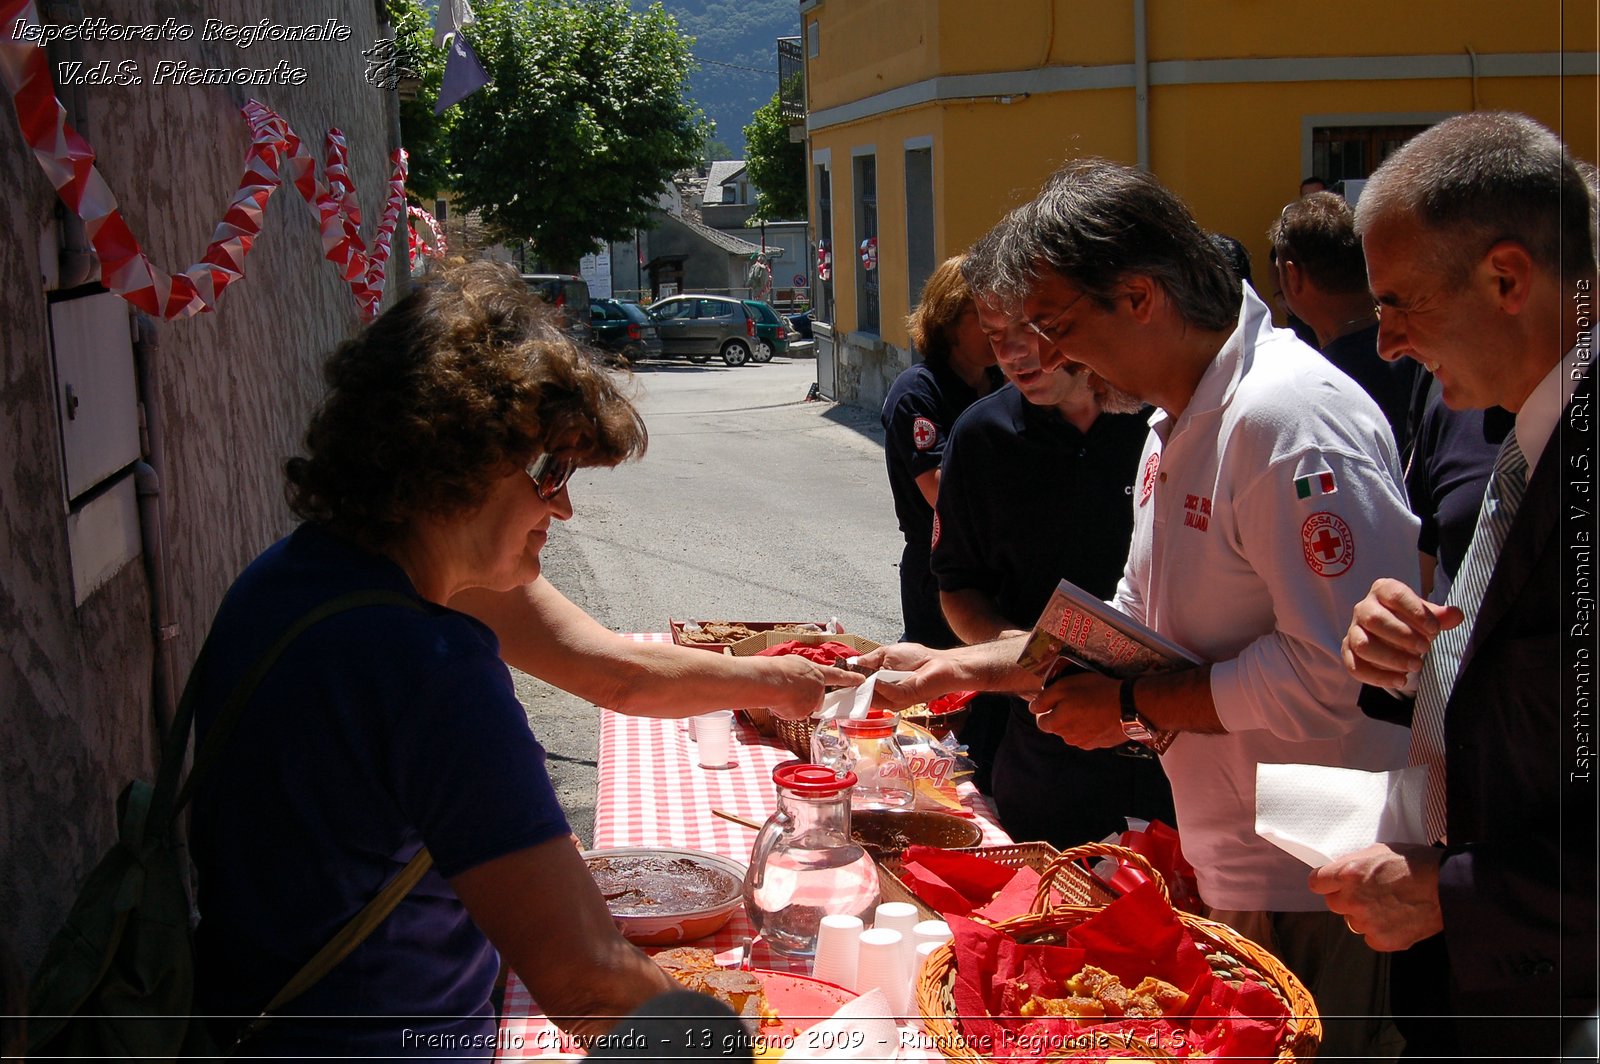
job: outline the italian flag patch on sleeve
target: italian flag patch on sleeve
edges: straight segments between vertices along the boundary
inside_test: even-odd
[[[1324,471],[1297,478],[1294,482],[1296,499],[1304,499],[1315,496],[1333,494],[1338,490],[1333,473],[1329,471]]]

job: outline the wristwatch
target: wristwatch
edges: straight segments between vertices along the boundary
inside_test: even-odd
[[[1121,682],[1119,696],[1121,712],[1121,728],[1127,738],[1146,745],[1153,745],[1157,740],[1158,729],[1149,720],[1139,713],[1135,702],[1134,687],[1138,677],[1130,677]]]

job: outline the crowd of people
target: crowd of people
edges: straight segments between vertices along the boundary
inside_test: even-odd
[[[1551,132],[1519,114],[1476,113],[1445,120],[1406,144],[1373,173],[1353,211],[1337,194],[1310,188],[1271,224],[1272,284],[1321,349],[1274,325],[1237,245],[1211,235],[1152,175],[1104,160],[1075,160],[930,280],[911,332],[926,359],[897,382],[883,411],[896,510],[907,538],[901,576],[907,639],[865,659],[914,674],[878,690],[894,706],[965,688],[990,693],[966,734],[1012,836],[1071,845],[1115,831],[1126,815],[1175,821],[1209,914],[1275,952],[1309,987],[1325,1020],[1324,1054],[1374,1058],[1407,1055],[1557,1055],[1595,1010],[1595,800],[1591,787],[1568,780],[1559,615],[1562,455],[1577,452],[1575,405],[1591,403],[1595,261],[1589,180]],[[503,959],[567,1030],[595,1036],[674,989],[671,979],[619,935],[573,841],[505,665],[624,713],[677,717],[735,704],[798,719],[862,676],[795,657],[731,657],[618,639],[539,575],[549,525],[573,515],[566,481],[576,467],[614,465],[644,453],[645,425],[611,375],[581,352],[508,268],[477,262],[441,270],[330,357],[326,396],[286,474],[299,528],[251,563],[222,601],[193,680],[200,745],[213,741],[214,769],[196,791],[191,839],[199,886],[198,1004],[224,1047],[353,916],[397,881],[409,885],[384,921],[271,1022],[250,1024],[243,1055],[391,1055],[406,1027],[421,1045],[493,1045],[495,980]],[[1378,844],[1311,871],[1254,833],[1255,767],[1269,762],[1372,769],[1428,765],[1430,845]],[[1120,681],[1081,671],[1044,687],[1015,663],[1022,640],[1062,576],[1191,651],[1203,666]],[[1128,740],[1157,731],[1177,734],[1158,760]],[[657,1010],[702,1015],[705,1002],[671,1000]],[[313,621],[354,592],[376,598]],[[229,713],[237,691],[253,690],[252,713]],[[318,637],[284,640],[303,621]]]
[[[977,242],[961,261],[981,330],[1009,383],[944,426],[930,558],[944,615],[964,645],[940,650],[907,642],[874,653],[867,664],[915,671],[911,680],[879,687],[897,705],[964,688],[1013,692],[1004,740],[988,757],[1001,823],[1016,837],[1086,842],[1115,827],[1082,814],[1080,786],[1110,789],[1106,812],[1162,817],[1165,792],[1130,769],[1069,759],[1121,750],[1130,735],[1177,733],[1158,762],[1207,913],[1272,950],[1308,985],[1324,1018],[1323,1053],[1337,1057],[1552,1055],[1592,1034],[1596,1005],[1594,791],[1570,776],[1558,628],[1560,467],[1592,394],[1593,170],[1573,161],[1554,134],[1521,114],[1473,113],[1442,121],[1395,152],[1367,181],[1354,208],[1313,178],[1269,227],[1274,291],[1316,344],[1275,326],[1231,240],[1205,231],[1177,197],[1148,174],[1100,159],[1071,162]],[[1427,846],[1377,844],[1311,871],[1255,834],[1256,765],[1307,764],[1371,770],[1428,765]],[[1087,671],[1044,686],[1015,662],[1050,586],[1064,575],[1198,656],[1202,667],[1118,681]],[[1013,767],[1036,775],[1026,791],[1006,792]]]

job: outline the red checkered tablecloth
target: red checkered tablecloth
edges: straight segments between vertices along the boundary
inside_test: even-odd
[[[762,823],[776,805],[771,769],[796,755],[775,740],[762,738],[741,718],[735,722],[731,768],[712,770],[697,767],[687,721],[632,717],[601,709],[594,847],[666,846],[707,850],[747,864],[756,832],[713,815],[716,808]],[[564,1053],[554,1027],[540,1014],[526,987],[513,975],[509,977],[500,1032],[499,1059],[520,1059]],[[729,961],[753,933],[742,906],[719,932],[694,944],[710,948]],[[1012,842],[996,823],[991,805],[968,784],[961,785],[962,796],[983,831],[986,846]],[[754,966],[809,975],[809,960],[788,958],[756,943],[753,958]],[[668,634],[632,635],[640,641],[671,641]]]

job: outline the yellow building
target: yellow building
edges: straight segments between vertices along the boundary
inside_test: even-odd
[[[1512,7],[1498,0],[1354,0],[1330,3],[1211,0],[801,0],[813,235],[832,257],[831,280],[817,285],[818,351],[823,392],[866,407],[879,404],[895,375],[913,361],[904,321],[933,265],[970,244],[1011,208],[1032,198],[1046,176],[1067,158],[1099,155],[1146,167],[1186,200],[1203,226],[1241,239],[1251,253],[1257,288],[1272,296],[1265,231],[1306,175],[1356,182],[1407,136],[1452,114],[1476,109],[1521,110],[1559,132],[1576,155],[1594,161],[1597,151],[1597,12],[1595,4],[1539,0]]]

